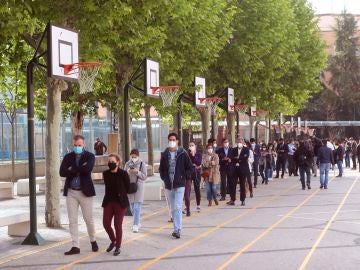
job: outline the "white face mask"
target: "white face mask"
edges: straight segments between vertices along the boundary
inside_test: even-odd
[[[229,146],[229,143],[225,143],[224,146],[226,148],[230,147]]]
[[[215,144],[214,142],[213,147],[216,148],[217,146],[216,142]]]
[[[140,159],[137,157],[132,157],[131,159],[133,163],[135,163]]]
[[[211,148],[207,150],[209,154],[212,154],[213,152],[213,148],[212,150]]]
[[[177,145],[176,141],[169,141],[169,147],[171,148],[175,148]]]
[[[243,145],[242,143],[238,143],[237,145],[240,149],[241,147],[242,149]]]

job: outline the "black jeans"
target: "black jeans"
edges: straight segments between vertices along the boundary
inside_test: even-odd
[[[193,172],[192,175],[192,179],[195,193],[196,201],[196,202],[198,206],[200,205],[201,197],[200,185],[201,179],[201,175],[200,170],[196,170],[196,172]]]
[[[228,195],[230,192],[230,187],[232,180],[232,176],[233,176],[231,168],[226,169],[228,170],[224,170],[220,171],[221,180],[220,187],[220,193],[222,198],[225,198],[227,193]]]
[[[267,176],[265,170],[265,164],[263,164],[259,166],[259,169],[260,175],[263,181],[261,182],[263,183],[267,182]]]
[[[231,182],[230,193],[231,200],[234,201],[236,200],[236,193],[237,183],[239,179],[240,185],[240,201],[245,201],[246,197],[246,184],[245,186],[247,175],[242,173],[240,170],[241,169],[235,169]]]
[[[253,165],[254,182],[254,187],[258,186],[257,185],[258,176],[259,170],[259,164],[258,162],[254,162]]]
[[[303,188],[305,188],[305,173],[306,175],[306,183],[309,187],[310,186],[311,178],[310,167],[299,167],[300,176],[300,180]]]
[[[356,155],[352,155],[353,169],[356,169]]]
[[[280,168],[282,171],[281,177],[283,177],[285,172],[286,160],[286,158],[284,157],[280,157],[282,158],[278,158],[276,162],[276,177],[279,177]]]

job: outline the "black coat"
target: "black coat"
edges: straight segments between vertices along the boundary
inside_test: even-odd
[[[232,170],[232,163],[233,162],[229,162],[226,160],[222,160],[226,157],[230,158],[231,161],[232,161],[233,157],[233,153],[232,148],[230,148],[229,146],[227,155],[225,154],[225,150],[222,146],[222,148],[220,148],[216,151],[216,155],[217,153],[219,157],[220,171],[225,171]]]
[[[278,144],[276,148],[276,152],[278,156],[278,159],[286,159],[288,152],[288,145],[284,143],[280,144]]]
[[[254,163],[257,164],[259,163],[259,160],[261,156],[261,148],[259,144],[255,144],[254,151],[253,149],[254,159]]]
[[[311,168],[313,164],[314,153],[312,149],[304,147],[301,147],[295,151],[294,155],[294,159],[298,167],[305,168]]]
[[[176,163],[174,179],[173,184],[171,181],[169,175],[169,149],[166,149],[163,153],[162,151],[161,155],[159,170],[160,176],[164,183],[166,189],[170,190],[181,187],[185,186],[186,181],[191,179],[193,167],[192,163],[188,154],[184,149],[179,147],[176,156]]]
[[[91,175],[95,162],[95,155],[87,151],[84,151],[81,156],[78,167],[76,164],[76,154],[73,152],[66,154],[63,159],[60,168],[60,176],[66,178],[63,195],[67,196],[69,186],[73,178],[78,175],[80,177],[81,189],[84,195],[88,197],[94,196],[96,195],[94,186],[92,180]],[[72,168],[69,170],[70,166]]]
[[[244,146],[241,150],[240,155],[238,155],[239,147],[233,148],[232,154],[233,156],[232,163],[234,167],[235,171],[237,171],[245,175],[250,174],[250,170],[248,160],[250,153],[250,149]],[[235,166],[238,164],[239,164],[239,166]]]
[[[129,202],[127,194],[130,184],[130,180],[129,176],[127,172],[119,168],[117,172],[113,173],[109,170],[107,170],[103,172],[103,176],[105,187],[105,193],[102,204],[102,208],[106,206],[110,200],[108,192],[110,190],[116,190],[117,198],[116,198],[122,208],[126,208],[129,206]],[[115,183],[110,181],[110,178],[115,176],[117,181]]]

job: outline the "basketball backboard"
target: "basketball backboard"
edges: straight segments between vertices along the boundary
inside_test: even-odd
[[[73,73],[66,75],[64,73],[64,65],[73,64],[79,62],[78,37],[78,32],[62,27],[50,24],[48,26],[48,76],[51,77],[67,80],[77,80],[78,76],[78,73]]]
[[[153,60],[149,59],[146,58],[144,64],[145,64],[144,71],[145,69],[144,83],[144,87],[146,95],[152,97],[159,97],[159,92],[155,92],[150,88],[152,87],[156,87],[160,86],[159,73],[159,63]]]
[[[227,109],[228,113],[233,113],[235,112],[234,103],[235,100],[234,95],[234,89],[230,88],[227,88]]]
[[[257,116],[256,113],[256,97],[253,97],[252,100],[252,105],[250,107],[250,116],[256,117]]]
[[[205,78],[199,77],[195,77],[195,85],[196,89],[195,94],[195,106],[200,107],[205,107],[206,105],[206,103],[205,102],[201,102],[201,98],[202,99],[206,98],[206,85]]]

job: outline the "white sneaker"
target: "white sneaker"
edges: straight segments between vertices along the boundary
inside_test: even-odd
[[[197,206],[197,212],[200,212],[201,209],[200,206]]]
[[[138,233],[139,231],[139,226],[137,225],[133,225],[133,233]]]

